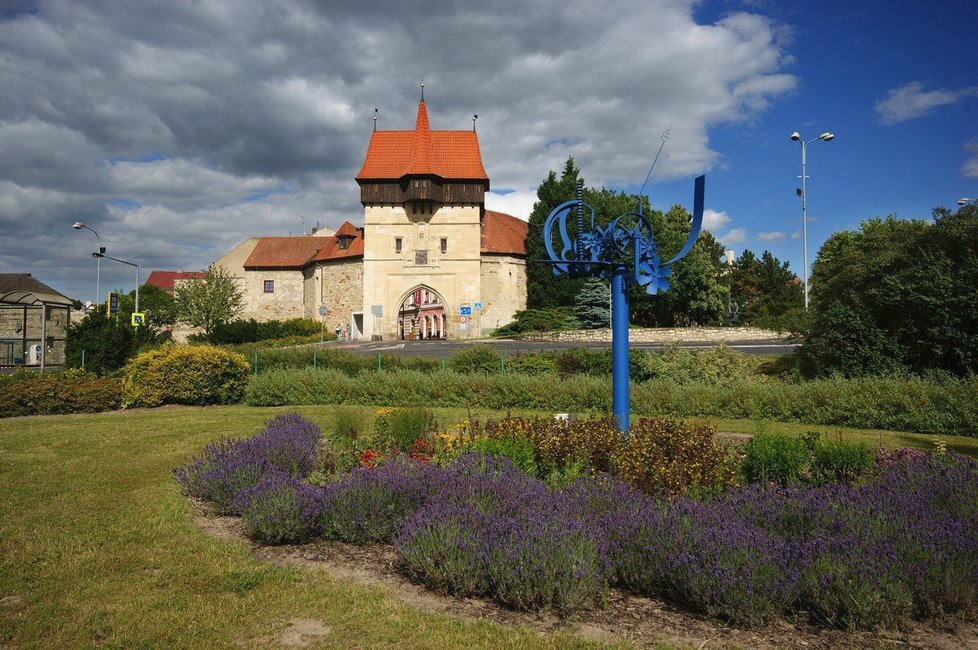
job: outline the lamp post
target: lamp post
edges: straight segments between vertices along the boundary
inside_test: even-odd
[[[128,261],[108,256],[103,253],[92,254],[99,258],[103,257],[115,261],[135,267],[136,280],[135,291],[135,301],[134,312],[139,313],[139,265]]]
[[[106,249],[100,245],[100,238],[97,232],[80,221],[76,221],[73,225],[72,228],[77,230],[86,229],[94,233],[97,239],[98,245],[98,249],[96,253],[93,253],[93,257],[96,257],[97,263],[97,274],[96,297],[95,303],[96,305],[100,303],[100,259],[104,254]]]
[[[969,203],[974,203],[978,204],[978,198],[963,197],[958,200],[957,204],[962,207]]]
[[[802,171],[801,179],[802,181],[802,186],[799,192],[802,204],[803,227],[804,281],[804,306],[807,311],[809,300],[808,265],[807,250],[807,202],[806,181],[807,145],[819,140],[828,142],[835,138],[834,134],[826,132],[813,139],[806,142],[798,132],[793,132],[790,136],[791,140],[801,143]]]

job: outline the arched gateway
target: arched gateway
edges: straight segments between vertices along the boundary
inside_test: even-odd
[[[444,300],[435,290],[423,285],[419,285],[407,293],[400,302],[397,315],[399,340],[446,339],[446,312]]]

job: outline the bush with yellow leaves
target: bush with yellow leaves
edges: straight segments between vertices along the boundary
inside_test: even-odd
[[[199,405],[240,403],[249,379],[250,365],[242,355],[219,347],[211,346],[181,346],[169,344],[149,352],[139,355],[124,367],[122,408],[153,407],[170,404]]]

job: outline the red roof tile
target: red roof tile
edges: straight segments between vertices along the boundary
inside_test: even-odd
[[[174,292],[174,281],[179,280],[202,279],[206,277],[206,272],[164,271],[158,270],[150,273],[146,281],[146,284],[154,285],[171,294]]]
[[[344,222],[332,237],[324,238],[325,244],[313,260],[317,262],[326,262],[335,260],[362,257],[364,250],[364,234],[362,228],[357,228],[349,222]],[[349,238],[348,248],[342,248],[339,241],[344,238]]]
[[[525,256],[526,252],[525,242],[528,230],[528,223],[516,217],[506,214],[489,210],[486,210],[483,217],[481,235],[481,253],[488,254],[507,254]]]
[[[331,238],[327,237],[301,236],[291,237],[264,237],[260,238],[243,266],[247,268],[265,268],[298,269],[314,259],[317,254]]]
[[[430,131],[426,107],[423,99],[419,104],[415,131],[375,131],[372,135],[363,166],[357,175],[356,180],[385,180],[398,179],[407,175],[434,175],[445,179],[460,180],[489,180],[482,163],[477,134],[473,131]]]

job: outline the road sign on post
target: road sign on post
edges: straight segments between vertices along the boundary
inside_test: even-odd
[[[459,312],[461,316],[471,316],[472,310],[471,306],[465,305],[461,306],[460,305],[460,310]]]

